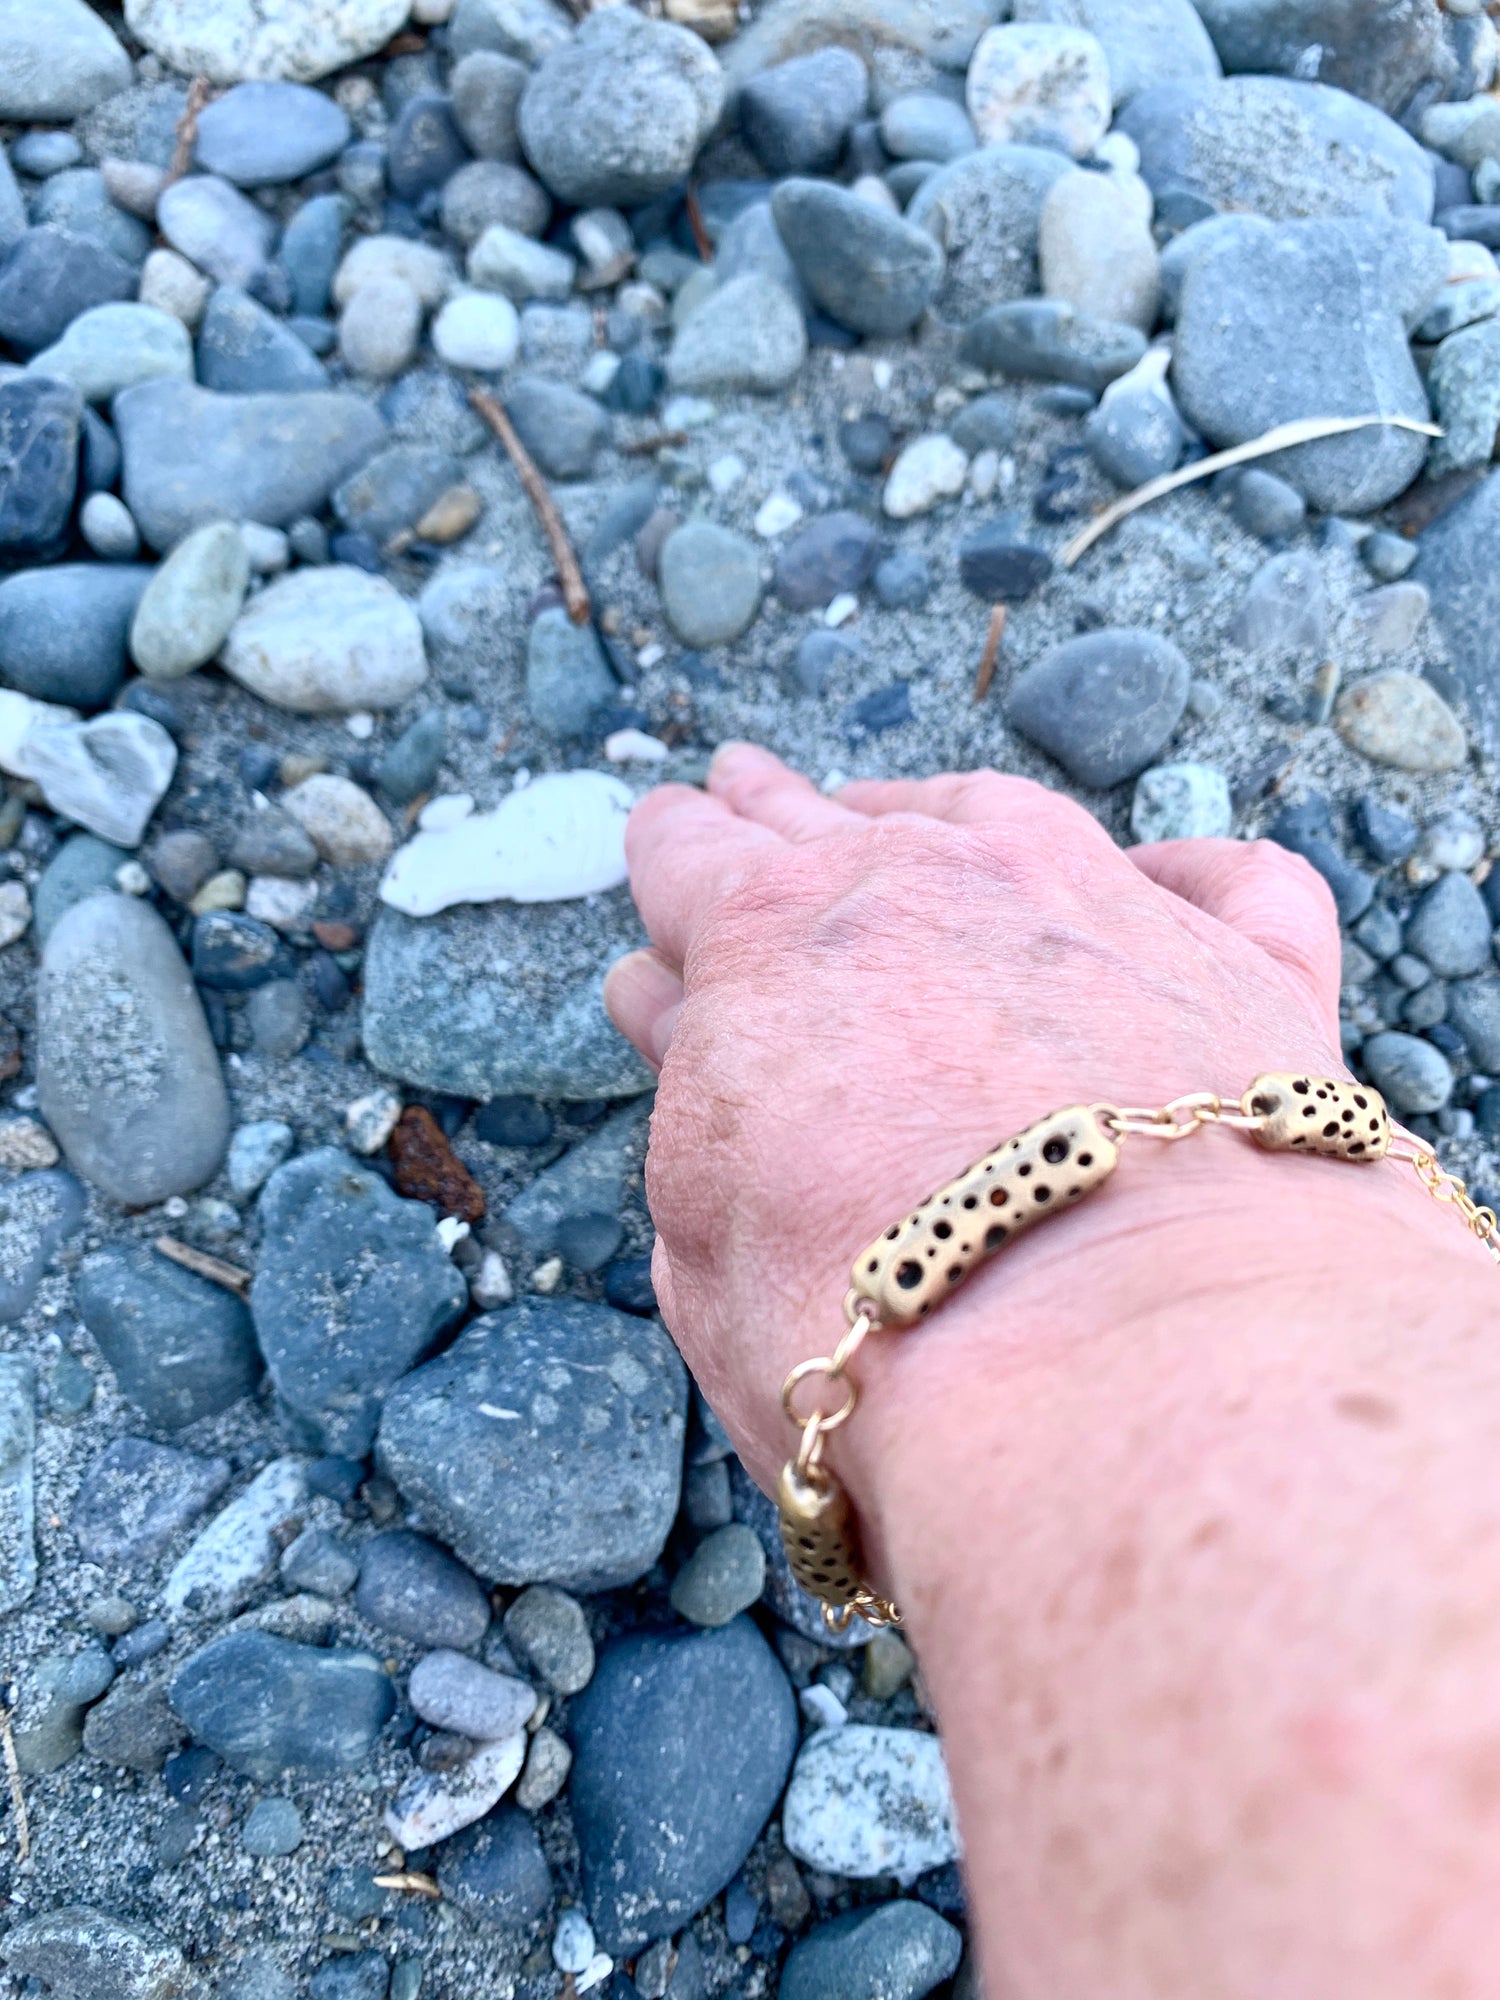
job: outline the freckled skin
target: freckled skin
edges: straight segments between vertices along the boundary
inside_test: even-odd
[[[1500,1275],[1405,1168],[1268,1154],[1223,1131],[1172,1148],[1133,1138],[1106,1185],[1004,1248],[914,1332],[874,1336],[860,1356],[861,1408],[830,1450],[859,1515],[872,1579],[900,1601],[943,1727],[990,2000],[1491,2000],[1500,1933]],[[1120,852],[1083,811],[1029,783],[987,775],[849,787],[828,799],[764,754],[738,745],[715,760],[707,795],[662,786],[637,809],[628,838],[633,886],[655,948],[616,967],[606,996],[618,1023],[662,1072],[648,1164],[657,1290],[669,1325],[755,1476],[769,1487],[788,1448],[776,1397],[784,1370],[834,1339],[850,1260],[880,1230],[1035,1118],[1079,1102],[1159,1103],[1191,1088],[1237,1093],[1263,1070],[1344,1076],[1337,1050],[1338,938],[1328,891],[1301,861],[1265,843],[1191,842]]]

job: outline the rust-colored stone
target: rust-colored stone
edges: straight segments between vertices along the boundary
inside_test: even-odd
[[[22,1050],[19,1032],[6,1016],[0,1015],[0,1081],[6,1081],[18,1074],[22,1066]]]
[[[345,922],[329,920],[315,920],[311,927],[313,934],[319,944],[330,953],[354,949],[360,942],[360,933],[356,926]]]
[[[484,1193],[454,1153],[450,1143],[431,1114],[421,1106],[407,1106],[391,1135],[387,1150],[394,1167],[396,1189],[404,1196],[429,1202],[444,1213],[474,1225],[484,1217],[486,1207]]]

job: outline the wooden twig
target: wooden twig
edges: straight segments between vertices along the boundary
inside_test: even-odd
[[[441,1890],[436,1880],[430,1875],[417,1871],[403,1870],[394,1873],[372,1877],[374,1886],[401,1891],[408,1891],[433,1900],[441,1900]]]
[[[197,1249],[167,1234],[156,1238],[153,1248],[171,1261],[243,1298],[248,1296],[252,1275],[242,1268]]]
[[[633,457],[651,455],[665,448],[683,446],[689,442],[689,434],[682,430],[656,431],[643,437],[621,443],[616,447],[621,455]]]
[[[212,97],[212,87],[207,77],[200,75],[194,77],[190,83],[184,108],[177,123],[174,152],[165,185],[170,185],[184,177],[191,167],[196,144],[199,118]]]
[[[570,619],[577,625],[587,624],[591,616],[590,599],[578,560],[565,526],[543,476],[523,444],[501,404],[487,392],[477,388],[470,391],[470,403],[492,429],[511,459],[521,483],[540,521],[552,553]]]
[[[684,199],[685,211],[700,259],[705,263],[712,263],[714,256],[714,246],[706,228],[696,187],[689,184]]]
[[[20,1769],[13,1738],[11,1711],[0,1711],[0,1740],[17,1827],[17,1858],[21,1863],[28,1859],[30,1852],[30,1829]]]
[[[992,607],[986,641],[978,666],[972,699],[976,704],[982,701],[988,692],[994,678],[1007,618],[1007,606],[1001,602]]]
[[[1443,436],[1440,426],[1391,414],[1351,417],[1298,419],[1278,426],[1255,439],[1208,456],[1148,482],[1113,503],[1070,540],[1061,551],[1061,563],[1068,568],[1117,523],[1141,507],[1174,490],[1232,466],[1302,444],[1376,425],[1388,426],[1432,437]]]

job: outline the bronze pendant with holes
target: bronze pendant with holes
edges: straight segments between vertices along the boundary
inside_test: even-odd
[[[867,1592],[861,1576],[848,1499],[841,1485],[822,1469],[804,1474],[793,1462],[784,1467],[778,1483],[777,1500],[782,1542],[797,1584],[831,1607],[852,1606]]]
[[[1368,1085],[1292,1073],[1267,1073],[1257,1077],[1241,1099],[1244,1110],[1260,1121],[1252,1131],[1257,1144],[1268,1150],[1300,1151],[1356,1161],[1374,1161],[1386,1156],[1391,1140],[1390,1120],[1384,1098]]]

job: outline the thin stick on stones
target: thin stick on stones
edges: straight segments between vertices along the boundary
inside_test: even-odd
[[[153,1248],[171,1261],[243,1298],[248,1296],[252,1275],[240,1267],[201,1251],[170,1236],[164,1235],[155,1239]]]
[[[1003,603],[992,606],[986,643],[978,666],[972,700],[977,704],[985,698],[994,678],[1007,618],[1007,606]]]
[[[712,263],[714,256],[714,246],[706,228],[696,187],[689,185],[684,196],[685,211],[700,259],[705,263]]]
[[[1260,437],[1219,452],[1151,480],[1110,505],[1065,545],[1059,557],[1064,567],[1071,567],[1093,544],[1129,514],[1172,491],[1240,463],[1306,443],[1376,425],[1386,425],[1435,438],[1444,435],[1440,426],[1399,416],[1379,415],[1299,419],[1275,427]]]
[[[650,456],[662,449],[680,447],[688,443],[690,434],[683,430],[656,431],[643,437],[623,442],[616,447],[621,456]]]
[[[169,168],[166,185],[171,185],[185,176],[191,167],[197,138],[199,117],[213,96],[213,89],[207,76],[194,76],[190,83],[184,108],[177,122],[173,157]]]
[[[579,564],[560,514],[543,477],[498,401],[482,389],[470,390],[470,404],[492,429],[511,459],[522,486],[539,519],[553,555],[568,614],[573,623],[583,626],[591,617],[590,597]]]
[[[372,1877],[373,1885],[385,1889],[411,1892],[431,1900],[441,1900],[441,1890],[436,1880],[431,1876],[421,1872],[404,1870],[393,1873]]]
[[[30,1854],[30,1830],[21,1774],[13,1737],[11,1711],[0,1711],[0,1739],[16,1823],[18,1861],[25,1862]]]

